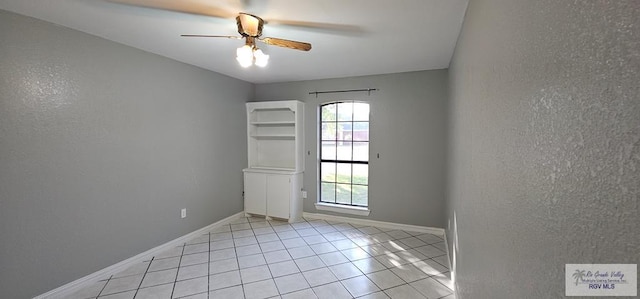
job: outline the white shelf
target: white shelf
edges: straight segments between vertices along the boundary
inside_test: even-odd
[[[260,139],[295,139],[295,135],[291,134],[273,134],[269,135],[254,135],[250,136],[253,138]]]
[[[243,169],[243,172],[253,172],[266,173],[287,174],[296,174],[297,172],[292,168],[281,168],[277,167],[261,166],[254,166],[250,168]]]
[[[249,123],[252,125],[261,126],[293,126],[295,125],[295,121],[254,121]]]

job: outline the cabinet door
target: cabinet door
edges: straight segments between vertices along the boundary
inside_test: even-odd
[[[250,173],[246,172],[244,175],[244,198],[245,212],[263,215],[266,215],[266,196],[265,192],[266,188],[266,175],[259,173]]]
[[[267,196],[267,215],[274,217],[288,219],[290,215],[290,176],[286,175],[268,175],[266,184]]]

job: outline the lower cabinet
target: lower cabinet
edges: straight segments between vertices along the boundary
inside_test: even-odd
[[[262,215],[266,215],[266,175],[259,173],[245,172],[244,173],[244,203],[245,213],[258,214]]]
[[[248,168],[244,170],[244,199],[245,213],[250,214],[263,215],[269,218],[273,217],[282,219],[286,219],[290,222],[294,222],[302,217],[302,198],[301,194],[302,180],[302,173],[275,170],[257,169]]]

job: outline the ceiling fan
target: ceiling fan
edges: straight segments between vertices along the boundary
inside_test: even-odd
[[[241,12],[235,18],[240,36],[211,35],[191,34],[183,34],[182,37],[217,37],[235,39],[245,39],[245,45],[237,49],[237,61],[244,67],[248,67],[254,64],[263,67],[268,63],[269,56],[265,54],[256,46],[256,42],[261,42],[270,45],[304,51],[308,51],[312,48],[310,43],[302,42],[270,37],[262,37],[262,29],[266,22],[261,18],[255,15]],[[220,18],[229,18],[233,16],[228,11],[207,4],[203,1],[148,0],[105,0],[114,3],[147,8],[213,17]],[[271,20],[268,22],[283,25],[299,27],[314,30],[321,30],[351,32],[356,32],[361,30],[355,26],[318,23],[299,21],[275,20]],[[244,0],[243,3],[249,3],[249,0]]]
[[[237,60],[241,66],[248,67],[255,63],[255,65],[262,67],[266,66],[269,56],[263,53],[256,45],[256,41],[262,42],[266,44],[298,50],[305,51],[309,51],[312,47],[310,43],[289,40],[277,38],[267,37],[261,38],[262,34],[262,30],[265,22],[262,18],[248,13],[239,13],[236,20],[239,36],[210,35],[188,34],[180,35],[184,37],[217,37],[237,39],[245,38],[245,45],[237,49]]]

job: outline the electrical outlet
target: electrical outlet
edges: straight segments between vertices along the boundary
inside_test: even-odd
[[[182,208],[184,209],[181,209],[181,218],[186,218],[186,208]]]
[[[307,191],[302,191],[302,198],[306,199],[307,197]]]

